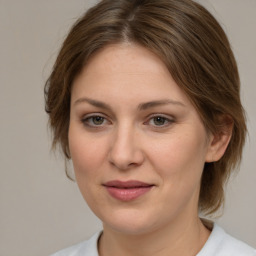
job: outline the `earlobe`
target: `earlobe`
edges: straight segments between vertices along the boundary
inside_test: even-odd
[[[215,134],[211,134],[209,143],[208,150],[205,161],[206,162],[210,163],[211,162],[215,162],[221,159],[221,158],[224,154],[229,144],[232,135],[233,125],[233,120],[231,117],[227,116],[222,116],[221,119],[221,124],[219,130]]]

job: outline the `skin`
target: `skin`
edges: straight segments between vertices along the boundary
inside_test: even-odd
[[[197,112],[187,97],[175,82],[162,61],[155,55],[143,47],[133,44],[109,45],[93,56],[73,83],[71,97],[71,106],[69,135],[69,145],[77,182],[83,197],[96,215],[102,220],[104,230],[99,242],[99,252],[101,256],[116,255],[174,255],[196,255],[204,245],[210,233],[198,217],[198,202],[200,187],[200,181],[205,162],[217,160],[222,156],[228,143],[228,138],[221,135],[214,136],[207,132]],[[123,202],[112,197],[103,185],[110,180],[136,180],[154,185],[148,192],[134,200]]]

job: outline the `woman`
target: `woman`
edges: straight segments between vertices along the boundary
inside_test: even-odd
[[[200,255],[256,255],[256,250],[226,234],[221,228],[199,217],[199,213],[207,215],[214,213],[221,207],[224,199],[223,187],[233,169],[240,161],[246,133],[244,113],[239,94],[239,77],[235,60],[225,33],[211,14],[198,4],[190,0],[103,0],[90,10],[73,26],[62,47],[45,88],[46,108],[54,136],[53,145],[60,144],[66,159],[72,159],[77,183],[84,198],[95,214],[102,220],[104,230],[87,241],[59,252],[53,255],[148,255]]]

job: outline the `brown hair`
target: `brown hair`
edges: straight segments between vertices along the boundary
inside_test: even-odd
[[[45,85],[45,94],[46,110],[49,115],[50,126],[53,132],[53,146],[59,143],[66,158],[70,158],[68,139],[71,87],[74,79],[79,73],[93,53],[109,44],[128,42],[133,42],[139,44],[157,54],[165,63],[174,79],[187,95],[195,106],[207,130],[214,134],[222,129],[219,116],[224,114],[233,119],[233,127],[232,136],[228,147],[224,155],[219,161],[206,164],[203,172],[199,202],[199,209],[207,214],[212,213],[219,209],[224,199],[224,185],[233,169],[240,161],[246,134],[246,128],[244,111],[240,101],[240,82],[236,62],[228,40],[222,28],[211,14],[199,4],[191,0],[102,0],[75,23],[63,44],[56,61],[51,74]]]

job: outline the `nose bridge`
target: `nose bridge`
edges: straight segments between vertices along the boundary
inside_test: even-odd
[[[139,135],[137,130],[135,126],[127,122],[123,122],[125,123],[121,123],[116,127],[112,141],[109,154],[109,158],[111,163],[120,169],[126,169],[131,167],[132,166],[139,165],[142,163],[143,159],[143,155],[141,149],[141,145],[139,145],[138,138]]]

